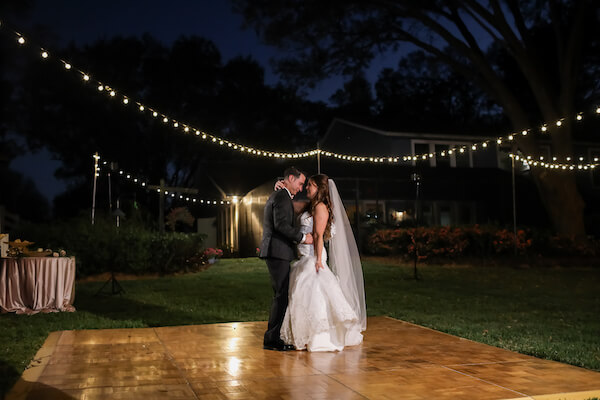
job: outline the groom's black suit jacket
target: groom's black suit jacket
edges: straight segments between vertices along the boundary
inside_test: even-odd
[[[267,201],[264,211],[263,236],[260,246],[260,258],[276,258],[284,260],[293,260],[295,257],[295,244],[301,242],[303,235],[295,222],[293,204],[289,194],[287,190],[283,189],[273,192]]]

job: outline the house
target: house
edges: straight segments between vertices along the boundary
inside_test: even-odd
[[[362,248],[368,235],[377,226],[413,226],[489,224],[513,226],[513,193],[515,197],[517,225],[547,226],[549,222],[530,176],[529,165],[514,161],[515,175],[513,184],[513,160],[509,156],[511,143],[496,144],[496,137],[484,136],[396,132],[383,131],[336,118],[331,124],[326,134],[319,143],[322,153],[318,160],[307,160],[281,165],[281,173],[286,166],[295,165],[305,171],[308,176],[321,171],[335,180],[359,244]],[[272,190],[277,176],[273,176],[244,195],[233,199],[230,206],[221,210],[218,217],[218,245],[230,249],[242,256],[254,256],[262,235],[263,208]],[[588,204],[599,204],[600,196],[600,170],[578,174],[578,183]],[[589,157],[600,157],[600,143],[577,142],[576,151]],[[403,161],[402,155],[428,155],[417,160]],[[485,142],[493,143],[485,148],[472,149],[472,144]],[[382,162],[369,162],[369,155],[385,157]],[[590,218],[599,219],[600,210],[592,208]],[[359,155],[367,161],[355,160]],[[462,151],[448,152],[461,147]],[[550,157],[549,143],[546,149]]]

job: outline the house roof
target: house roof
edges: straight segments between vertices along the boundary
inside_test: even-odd
[[[445,141],[474,142],[488,140],[493,136],[477,135],[468,135],[440,133],[404,132],[386,131],[370,127],[342,119],[337,118],[332,121],[323,137],[319,142],[321,148],[327,150],[338,153],[344,152],[360,155],[380,155],[385,156],[398,154],[399,147],[398,142],[413,139]]]

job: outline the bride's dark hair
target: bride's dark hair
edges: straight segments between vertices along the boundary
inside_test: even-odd
[[[330,240],[331,234],[331,225],[333,221],[333,215],[331,205],[331,201],[329,191],[328,176],[324,174],[318,174],[310,177],[308,182],[313,181],[317,187],[317,192],[314,198],[310,200],[309,207],[311,215],[313,215],[317,204],[322,203],[326,206],[329,215],[327,223],[324,234],[324,241]]]

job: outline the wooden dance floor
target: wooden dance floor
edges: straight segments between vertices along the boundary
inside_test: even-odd
[[[586,399],[600,396],[600,373],[555,362],[538,359],[466,340],[386,317],[372,317],[362,345],[338,353],[276,352],[262,349],[262,338],[267,322],[226,323],[190,326],[134,329],[66,331],[52,333],[20,380],[8,395],[8,399],[354,399],[553,399]]]

